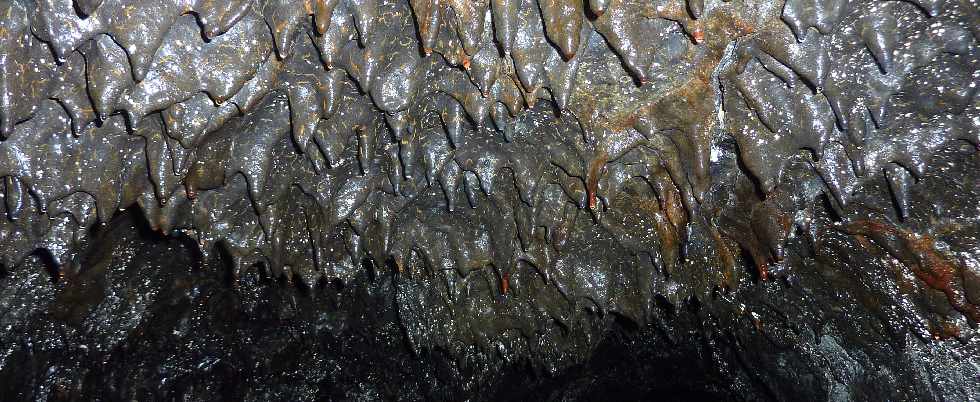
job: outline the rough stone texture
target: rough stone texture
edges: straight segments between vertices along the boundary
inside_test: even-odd
[[[661,0],[0,0],[0,389],[13,399],[547,399],[626,399],[668,397],[755,400],[980,400],[980,151],[980,8],[976,0],[851,1]]]

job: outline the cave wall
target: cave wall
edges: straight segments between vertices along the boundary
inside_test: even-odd
[[[752,1],[308,0],[9,0],[0,2],[0,295],[7,302],[0,320],[0,380],[25,398],[186,394],[203,400],[231,375],[243,377],[241,398],[329,395],[333,398],[525,398],[530,394],[496,394],[514,382],[548,399],[589,398],[614,382],[597,359],[610,348],[669,365],[699,356],[687,368],[704,376],[678,386],[745,399],[889,399],[970,400],[980,398],[977,327],[980,322],[980,94],[980,13],[976,0],[861,1],[829,0]],[[205,370],[213,376],[150,386],[152,374],[96,392],[135,362],[177,378]],[[663,367],[634,359],[650,381],[635,381],[642,394],[672,388]],[[177,327],[190,319],[219,346],[210,356]],[[360,369],[358,353],[386,344],[371,355],[392,369]],[[261,385],[287,370],[303,374],[271,391]],[[262,335],[263,319],[280,323],[290,338]],[[175,346],[189,356],[171,365],[156,356]],[[171,306],[207,304],[214,293],[221,302],[212,311]],[[344,369],[364,370],[367,381],[336,374]],[[332,353],[339,356],[333,372],[318,363]],[[368,321],[336,330],[321,322],[358,321]],[[145,335],[174,332],[174,338],[144,340]],[[381,385],[388,373],[397,373],[398,384]],[[145,353],[119,363],[132,347]],[[538,376],[514,374],[525,366]]]

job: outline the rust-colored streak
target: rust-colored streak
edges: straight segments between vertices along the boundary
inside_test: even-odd
[[[930,333],[934,340],[945,340],[953,338],[959,338],[961,335],[961,331],[954,323],[944,320],[934,326],[930,326]]]
[[[697,29],[692,32],[692,38],[694,39],[695,43],[699,44],[704,42],[704,34],[703,30]]]
[[[660,250],[668,273],[673,272],[680,252],[680,234],[675,226],[670,222],[669,218],[664,212],[657,201],[650,199],[641,199],[633,200],[638,209],[653,219],[654,225],[660,244]]]
[[[679,230],[687,225],[688,221],[687,213],[683,203],[681,194],[674,183],[668,176],[661,187],[662,191],[662,208],[666,213],[667,218],[674,227]]]
[[[763,264],[758,264],[758,270],[760,278],[760,281],[767,281],[769,278],[768,268],[768,264],[766,263],[761,263]]]
[[[974,322],[980,322],[980,309],[966,299],[964,291],[954,286],[955,278],[961,275],[962,268],[935,249],[934,239],[927,235],[920,235],[904,229],[896,227],[888,223],[870,219],[851,222],[845,226],[845,231],[850,234],[867,236],[876,244],[913,271],[917,278],[932,288],[943,292],[952,307]]]
[[[590,162],[587,174],[587,180],[586,187],[588,198],[588,204],[590,209],[596,209],[596,197],[598,182],[608,159],[608,155],[603,151]]]

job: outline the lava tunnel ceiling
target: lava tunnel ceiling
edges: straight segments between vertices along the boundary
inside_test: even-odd
[[[358,286],[364,272],[398,278],[389,290],[411,350],[445,350],[451,355],[534,355],[559,366],[594,346],[608,317],[642,327],[671,313],[704,316],[716,333],[739,334],[743,346],[765,333],[771,315],[824,322],[834,309],[859,309],[879,337],[922,345],[945,341],[970,344],[980,318],[980,94],[980,13],[976,0],[853,1],[827,0],[0,0],[0,265],[9,271],[35,256],[46,260],[56,283],[84,275],[83,254],[96,232],[121,211],[137,209],[157,233],[191,238],[205,261],[217,255],[228,264],[232,283],[253,271],[308,289]],[[922,394],[917,370],[890,376],[898,400]],[[954,401],[978,397],[968,380]]]

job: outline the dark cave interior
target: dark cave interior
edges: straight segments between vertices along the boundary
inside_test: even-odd
[[[980,22],[979,0],[0,0],[0,400],[494,400],[980,401]]]

